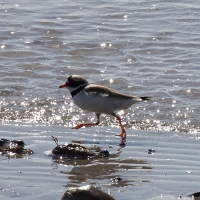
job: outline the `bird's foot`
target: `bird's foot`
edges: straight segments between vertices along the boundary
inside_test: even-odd
[[[126,132],[123,132],[119,134],[116,134],[116,136],[121,137],[122,141],[122,143],[126,142]]]
[[[114,135],[117,136],[122,137],[123,135],[123,133],[119,134]]]
[[[74,127],[71,128],[73,129],[78,129],[86,125],[82,124],[79,124]]]
[[[79,124],[71,129],[78,129],[83,127],[83,126],[87,127],[91,126],[95,126],[99,124],[99,122],[95,123],[91,123],[83,124]]]
[[[117,134],[115,135],[123,138],[126,138],[126,132],[123,132],[119,134]]]

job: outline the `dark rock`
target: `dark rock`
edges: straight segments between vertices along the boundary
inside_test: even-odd
[[[76,158],[80,159],[84,159],[91,158],[95,156],[95,153],[80,145],[76,144],[69,144],[67,145],[59,145],[55,147],[52,151],[53,154],[59,156],[63,156],[67,158],[76,159]]]
[[[109,156],[109,152],[107,150],[103,150],[97,155],[100,157],[108,157]]]
[[[2,138],[0,140],[0,147],[4,147],[2,146],[8,147],[9,146],[11,148],[16,147],[23,148],[25,144],[22,140],[10,140]]]
[[[196,192],[191,195],[193,199],[194,200],[200,200],[200,192]]]
[[[90,185],[85,186],[76,188],[71,188],[66,191],[61,200],[115,200],[111,196],[104,192]]]
[[[33,151],[28,149],[24,149],[25,143],[21,140],[10,140],[2,138],[0,140],[0,151],[1,155],[5,155],[11,153],[20,154],[18,155],[22,154],[20,155],[27,154],[33,154]]]
[[[153,152],[157,152],[153,149],[148,149],[147,153],[150,154],[155,153]]]
[[[117,183],[123,180],[123,179],[119,177],[114,177],[116,178],[111,178],[111,182],[113,183]]]

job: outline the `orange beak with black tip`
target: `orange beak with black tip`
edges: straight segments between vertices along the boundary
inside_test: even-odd
[[[60,88],[67,87],[67,84],[65,83],[60,86],[58,87]]]

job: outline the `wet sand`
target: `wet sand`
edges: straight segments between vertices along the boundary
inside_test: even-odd
[[[61,126],[51,126],[31,124],[5,124],[1,125],[0,136],[8,139],[23,140],[26,145],[25,147],[34,151],[34,155],[19,157],[15,155],[1,156],[0,175],[0,197],[7,199],[27,199],[31,200],[40,199],[60,199],[66,190],[70,187],[82,186],[91,184],[108,193],[117,200],[147,199],[149,200],[164,199],[168,200],[173,199],[192,199],[189,194],[199,191],[199,178],[200,174],[199,167],[200,160],[199,143],[199,135],[195,135],[173,132],[158,132],[142,131],[127,129],[127,141],[125,146],[120,146],[120,139],[114,135],[120,130],[116,128],[94,127],[77,130],[73,130],[67,127]],[[86,160],[59,159],[51,157],[51,151],[56,145],[51,139],[51,135],[58,138],[59,144],[76,140],[82,142],[80,144],[97,152],[100,150],[108,150],[111,155],[107,158],[101,158]],[[116,177],[123,179],[117,182],[110,180]],[[148,154],[149,149],[155,150],[152,154]]]
[[[117,200],[125,200],[142,199],[146,200],[159,199],[191,199],[188,193],[199,192],[199,157],[200,86],[199,54],[200,44],[199,36],[200,28],[199,2],[193,0],[171,1],[80,1],[76,2],[66,1],[51,1],[46,2],[21,0],[14,3],[10,1],[1,2],[1,10],[0,17],[1,21],[0,82],[0,136],[12,140],[23,140],[26,144],[25,148],[33,150],[34,154],[21,156],[13,154],[0,156],[0,197],[7,200],[14,199],[30,200],[41,199],[60,200],[65,191],[70,187],[92,184],[111,195]],[[82,121],[97,122],[94,114],[85,112],[75,106],[69,92],[58,88],[71,74],[77,74],[82,76],[92,83],[110,87],[125,94],[153,97],[154,101],[137,104],[126,110],[119,113],[127,130],[127,139],[126,146],[120,146],[120,139],[114,136],[120,131],[115,119],[109,116],[102,117],[101,126],[74,131],[69,128]],[[76,140],[81,141],[84,146],[93,150],[107,149],[110,153],[110,157],[87,160],[60,160],[51,157],[50,152],[57,145],[51,139],[51,135],[58,138],[59,144]],[[115,182],[110,180],[118,176],[123,181]],[[148,149],[154,149],[153,154],[148,154]]]

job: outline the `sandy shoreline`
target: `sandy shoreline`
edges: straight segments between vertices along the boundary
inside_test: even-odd
[[[117,200],[146,199],[152,200],[161,199],[186,199],[192,199],[188,195],[199,190],[199,177],[200,173],[199,169],[200,157],[198,135],[194,135],[174,132],[157,132],[141,131],[128,129],[126,147],[119,146],[121,140],[114,135],[119,130],[116,128],[106,128],[98,127],[76,130],[61,126],[28,125],[22,124],[19,126],[15,124],[1,125],[0,136],[9,139],[21,139],[26,143],[26,147],[34,151],[33,155],[17,159],[10,157],[2,156],[0,169],[1,173],[0,187],[2,188],[0,192],[1,197],[7,199],[15,198],[20,199],[60,199],[67,188],[92,184],[97,186],[102,190],[108,193]],[[106,149],[110,152],[110,157],[91,160],[65,160],[61,161],[53,159],[46,154],[56,146],[51,139],[51,135],[57,137],[60,143],[70,142],[73,140],[83,141],[83,145],[94,150],[102,149]],[[117,183],[112,183],[111,178],[119,177],[123,180]],[[152,154],[148,154],[148,149],[152,149],[156,150]]]

